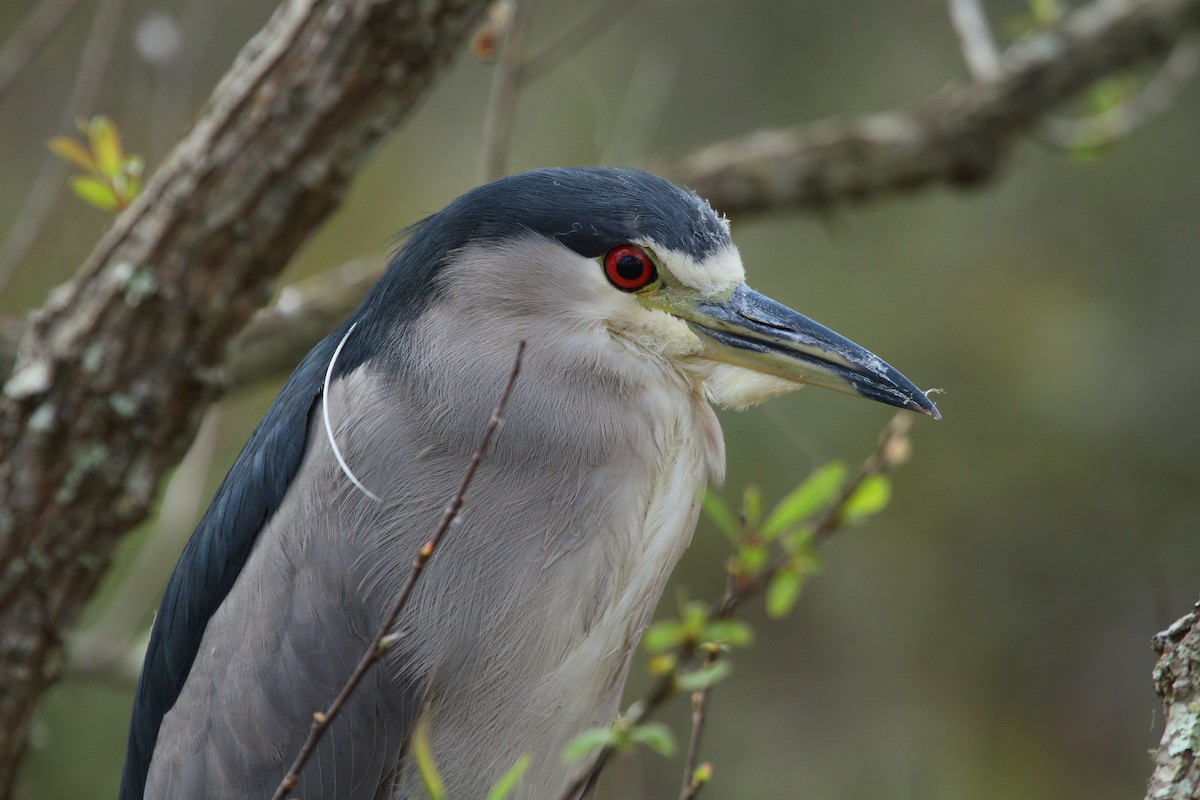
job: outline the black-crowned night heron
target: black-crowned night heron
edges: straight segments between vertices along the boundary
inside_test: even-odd
[[[312,719],[338,693],[409,573],[414,555],[433,530],[481,437],[523,339],[529,347],[502,426],[474,481],[464,514],[430,563],[396,627],[402,635],[331,726],[294,792],[303,799],[406,798],[421,795],[406,749],[417,717],[428,720],[431,747],[453,799],[478,799],[524,753],[533,757],[516,796],[552,799],[565,789],[571,768],[559,756],[576,733],[613,720],[633,651],[673,567],[691,538],[707,476],[723,473],[723,438],[710,404],[742,409],[810,383],[936,416],[934,405],[914,385],[873,354],[749,288],[726,222],[698,197],[646,172],[600,168],[542,170],[503,179],[470,192],[418,225],[360,309],[303,360],[236,461],[178,563],[156,618],[135,701],[122,798],[260,798],[270,796],[302,744]]]

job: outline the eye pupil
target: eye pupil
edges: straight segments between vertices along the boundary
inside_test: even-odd
[[[627,281],[636,281],[643,277],[644,273],[647,271],[646,266],[642,259],[631,253],[623,255],[617,260],[616,267],[616,271],[621,277]]]

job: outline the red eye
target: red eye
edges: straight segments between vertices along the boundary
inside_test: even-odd
[[[657,272],[653,261],[641,248],[634,245],[622,245],[608,252],[604,260],[604,268],[607,277],[615,287],[628,291],[635,291],[645,287],[657,279]]]

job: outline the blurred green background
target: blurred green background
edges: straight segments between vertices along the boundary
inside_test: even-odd
[[[914,461],[897,473],[893,506],[869,525],[841,534],[824,549],[825,571],[808,585],[793,617],[777,623],[752,612],[759,643],[737,657],[734,677],[717,688],[703,755],[717,767],[707,798],[1020,798],[1024,800],[1141,797],[1162,718],[1151,685],[1150,636],[1186,611],[1200,590],[1200,429],[1194,416],[1200,396],[1200,86],[1192,83],[1171,110],[1095,160],[1080,160],[1029,139],[1018,147],[999,180],[971,194],[934,190],[813,217],[784,213],[733,221],[752,285],[873,349],[923,387],[942,387],[943,422],[917,420]],[[932,0],[794,0],[659,2],[646,0],[521,93],[509,169],[589,163],[654,164],[718,139],[757,129],[912,105],[966,73],[943,3]],[[442,79],[411,121],[372,157],[340,212],[300,254],[287,281],[390,248],[394,233],[477,183],[482,123],[492,68],[468,54]],[[85,111],[114,117],[129,149],[158,164],[244,42],[269,17],[274,0],[126,0],[98,98]],[[731,500],[749,483],[776,499],[820,462],[865,457],[891,412],[880,406],[810,389],[744,413],[723,413]],[[118,669],[74,673],[51,693],[40,715],[20,792],[33,800],[114,796],[124,747],[131,686]],[[8,231],[46,159],[45,140],[72,131],[62,120],[95,1],[85,0],[0,106],[0,231]],[[206,478],[189,473],[171,515],[128,538],[89,621],[115,596],[134,556],[154,536],[166,543],[157,568],[131,594],[156,598],[194,519],[279,385],[239,393],[223,404],[205,439],[214,449]],[[0,312],[21,315],[70,277],[109,219],[63,190],[0,304]],[[660,609],[670,614],[681,595],[708,598],[720,592],[724,539],[702,525]],[[675,797],[681,763],[639,754],[620,761],[603,783],[607,798]],[[588,13],[592,3],[541,3],[535,9],[529,50],[535,53]],[[35,6],[34,0],[0,3],[0,41]],[[989,5],[1000,31],[1028,7],[1015,0]],[[685,741],[687,709],[682,701],[666,715]],[[646,683],[638,667],[630,691]],[[148,603],[135,621],[149,623]]]

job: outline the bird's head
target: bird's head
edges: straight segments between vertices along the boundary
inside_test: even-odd
[[[815,385],[938,417],[936,407],[914,384],[871,352],[747,286],[740,256],[731,240],[728,223],[695,194],[645,172],[612,168],[559,168],[523,173],[477,188],[418,225],[398,259],[366,307],[384,306],[409,318],[426,317],[440,337],[479,342],[529,339],[532,354],[540,345],[571,353],[584,372],[599,359],[618,358],[630,370],[674,370],[721,406],[746,407],[806,385]]]

